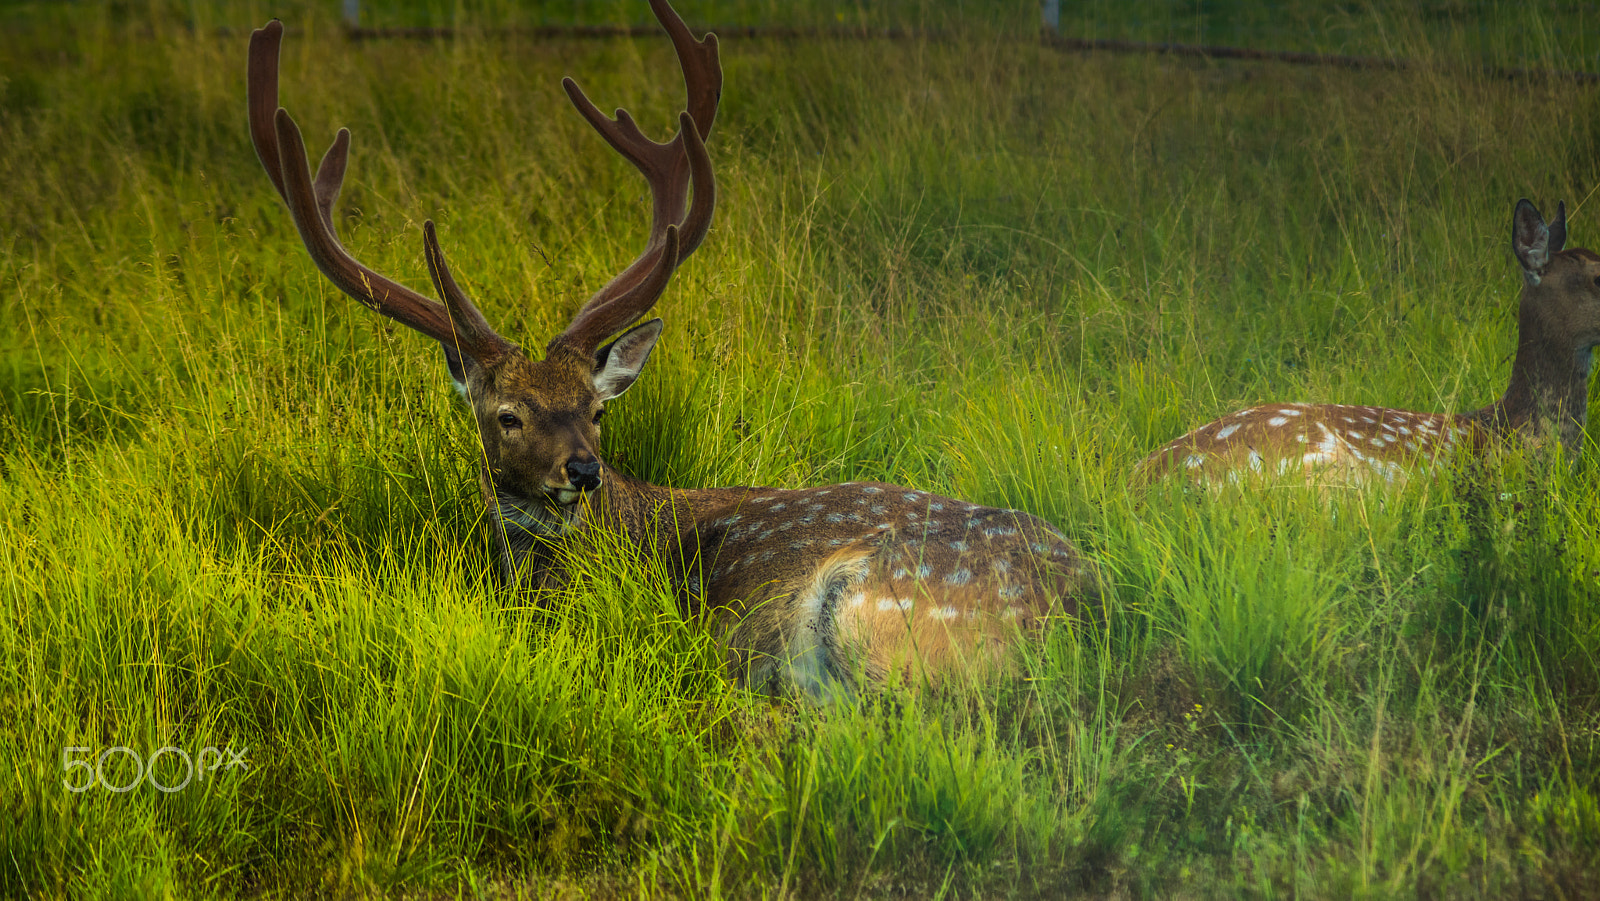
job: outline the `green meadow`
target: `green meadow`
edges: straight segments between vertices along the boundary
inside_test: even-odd
[[[668,134],[683,95],[666,39],[545,40],[494,25],[648,22],[645,4],[410,3],[368,13],[368,24],[464,26],[456,40],[347,40],[332,2],[86,2],[0,6],[0,897],[44,898],[1579,898],[1600,896],[1600,447],[1559,459],[1515,449],[1379,491],[1317,491],[1281,484],[1215,493],[1128,486],[1133,464],[1173,436],[1243,405],[1295,400],[1465,411],[1499,397],[1511,367],[1520,276],[1508,245],[1513,202],[1568,203],[1572,246],[1600,246],[1600,85],[1492,75],[1485,66],[1585,69],[1600,50],[1595,10],[1574,4],[1288,3],[1272,18],[1245,4],[1063,4],[1065,34],[1406,57],[1412,69],[1369,71],[1056,51],[1038,44],[1035,4],[685,2],[688,23],[916,25],[941,36],[907,40],[725,40],[726,90],[710,147],[720,190],[714,229],[656,307],[668,328],[637,387],[611,406],[604,452],[618,468],[662,484],[785,486],[879,479],[1045,516],[1104,573],[1103,602],[1020,650],[1017,678],[939,694],[888,693],[830,707],[754,696],[727,682],[713,638],[678,612],[661,573],[608,553],[548,609],[499,593],[476,485],[476,437],[433,344],[344,298],[316,272],[250,147],[243,114],[247,32],[276,14],[286,20],[281,95],[318,154],[341,124],[353,129],[351,169],[335,215],[350,251],[379,272],[427,289],[420,223],[432,217],[458,276],[501,332],[536,349],[639,248],[649,217],[642,180],[571,111],[558,80],[571,73],[603,109],[626,105],[654,135]]]

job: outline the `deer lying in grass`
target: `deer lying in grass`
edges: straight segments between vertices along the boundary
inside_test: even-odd
[[[1563,250],[1566,239],[1565,203],[1560,204],[1554,222],[1547,225],[1536,208],[1525,198],[1515,205],[1511,243],[1524,277],[1519,314],[1519,340],[1508,387],[1501,399],[1481,409],[1459,414],[1422,413],[1380,407],[1298,403],[1270,404],[1239,411],[1200,427],[1158,449],[1137,466],[1135,480],[1153,481],[1176,471],[1202,482],[1237,482],[1256,473],[1298,475],[1353,484],[1376,480],[1395,483],[1411,470],[1457,452],[1476,455],[1513,433],[1537,443],[1554,434],[1570,458],[1580,451],[1586,419],[1588,386],[1593,350],[1600,341],[1600,256],[1581,248]]]
[[[452,379],[475,414],[482,445],[481,489],[501,539],[502,572],[509,585],[537,589],[565,582],[564,548],[595,534],[619,535],[633,552],[666,565],[688,615],[707,619],[725,644],[731,673],[746,685],[767,689],[797,688],[820,696],[915,677],[938,681],[958,673],[1001,666],[1014,639],[1055,615],[1073,615],[1096,582],[1074,547],[1045,522],[1021,512],[984,507],[888,484],[856,483],[792,490],[764,488],[676,489],[652,485],[613,470],[599,456],[601,414],[636,380],[663,328],[661,319],[637,321],[653,307],[673,272],[707,235],[716,198],[712,167],[704,144],[716,114],[723,78],[714,34],[697,41],[665,0],[650,3],[674,45],[689,95],[678,134],[662,145],[647,139],[624,110],[607,119],[569,78],[562,82],[572,102],[611,147],[635,165],[648,181],[654,207],[644,252],[589,299],[538,360],[495,332],[451,276],[431,221],[423,227],[425,257],[442,304],[365,268],[341,247],[332,213],[348,159],[349,131],[341,129],[313,178],[296,123],[278,106],[277,75],[282,26],[275,20],[251,36],[248,68],[248,112],[253,143],[266,172],[288,207],[312,260],[338,288],[364,305],[442,343]]]

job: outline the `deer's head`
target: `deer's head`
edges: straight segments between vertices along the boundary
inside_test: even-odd
[[[665,0],[649,1],[674,44],[688,91],[687,110],[679,115],[680,132],[664,144],[646,138],[626,111],[618,110],[614,118],[603,115],[570,78],[562,83],[576,108],[617,152],[633,163],[648,180],[652,196],[652,222],[646,247],[635,260],[584,304],[567,328],[548,343],[543,359],[534,359],[495,331],[454,279],[440,248],[433,222],[424,224],[424,247],[430,275],[442,303],[403,286],[362,265],[340,245],[332,214],[348,160],[350,131],[341,128],[313,177],[299,129],[278,101],[278,60],[283,26],[275,20],[251,36],[247,82],[250,131],[259,158],[290,212],[312,260],[337,287],[369,308],[441,342],[453,381],[474,412],[482,443],[486,488],[509,516],[538,531],[557,531],[576,521],[581,499],[604,489],[606,473],[599,456],[600,420],[606,402],[622,394],[636,380],[663,328],[660,318],[637,322],[654,306],[678,264],[697,248],[708,231],[715,203],[714,177],[704,143],[715,118],[722,82],[715,34],[697,41]]]
[[[1513,219],[1512,247],[1521,266],[1525,283],[1519,314],[1520,340],[1553,342],[1573,354],[1573,363],[1587,373],[1595,346],[1600,343],[1600,256],[1584,248],[1564,249],[1567,237],[1565,205],[1560,202],[1554,221],[1547,225],[1538,210],[1525,198],[1516,204]]]
[[[594,351],[554,341],[543,360],[533,360],[517,349],[487,366],[447,345],[446,355],[454,382],[473,412],[482,442],[486,483],[507,515],[538,531],[558,531],[575,523],[580,501],[603,486],[606,475],[600,459],[601,420],[606,402],[622,394],[637,378],[663,328],[661,319],[648,320]]]

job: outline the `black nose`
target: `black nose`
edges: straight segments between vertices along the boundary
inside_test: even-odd
[[[586,462],[570,461],[566,464],[566,471],[570,481],[576,490],[583,492],[589,491],[599,487],[601,481],[599,476],[600,464],[598,460],[591,460]]]

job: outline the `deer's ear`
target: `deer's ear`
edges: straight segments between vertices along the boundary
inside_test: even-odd
[[[663,320],[655,318],[634,327],[597,351],[593,377],[594,387],[602,401],[619,396],[631,386],[644,366],[664,327]]]
[[[444,342],[440,342],[454,388],[463,399],[468,399],[468,387],[467,383],[468,367],[476,365],[475,361],[461,352],[454,346]]]
[[[1524,271],[1524,276],[1529,284],[1537,285],[1543,272],[1553,254],[1559,251],[1565,240],[1565,216],[1564,203],[1560,206],[1555,229],[1547,226],[1538,210],[1526,199],[1520,199],[1516,205],[1513,218],[1513,250]]]

